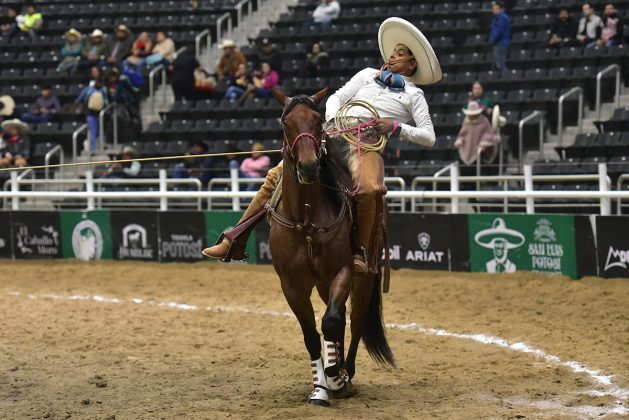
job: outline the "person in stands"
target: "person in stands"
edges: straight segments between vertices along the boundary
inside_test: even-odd
[[[619,16],[614,4],[608,2],[605,6],[604,15],[602,19],[602,25],[601,34],[597,42],[597,46],[601,47],[607,47],[622,44],[624,35],[624,27],[622,18]]]
[[[471,95],[463,106],[463,109],[467,109],[471,103],[478,103],[482,111],[482,114],[486,116],[490,120],[493,108],[497,104],[494,100],[485,94],[484,88],[479,81],[475,81],[472,86]]]
[[[133,44],[130,56],[126,58],[123,62],[123,67],[128,67],[129,65],[138,66],[142,62],[151,54],[153,46],[152,42],[149,36],[148,32],[141,32],[136,39]]]
[[[249,158],[244,159],[240,166],[241,175],[246,178],[264,178],[271,165],[270,157],[262,153],[264,146],[260,143],[255,143],[252,147],[253,152]],[[256,184],[249,184],[247,188],[248,191],[253,191],[257,189]]]
[[[83,48],[83,37],[81,33],[75,29],[72,28],[65,33],[66,41],[60,52],[62,58],[57,68],[57,71],[62,72],[66,72],[69,74],[73,73],[78,65],[81,58],[81,52]]]
[[[6,36],[8,41],[10,42],[13,36],[19,32],[16,19],[18,15],[19,11],[16,6],[8,6],[7,10],[5,15],[0,16],[0,33],[3,37]]]
[[[89,136],[88,140],[84,145],[84,149],[90,152],[94,152],[97,147],[97,140],[99,137],[100,126],[99,119],[99,115],[102,110],[109,105],[110,101],[108,91],[102,78],[94,79],[90,85],[84,88],[78,97],[75,102],[83,104],[86,115],[86,121],[89,131]],[[106,139],[100,139],[102,143]]]
[[[85,69],[91,68],[95,66],[99,66],[103,64],[108,54],[108,49],[104,39],[104,33],[99,29],[94,29],[90,35],[90,39],[84,46],[81,53],[81,59],[79,65],[80,68]]]
[[[339,2],[335,0],[321,0],[321,2],[312,13],[312,19],[305,22],[304,25],[305,28],[314,27],[318,27],[322,29],[328,29],[332,25],[333,21],[339,17],[341,10]]]
[[[218,80],[226,79],[230,81],[234,78],[239,65],[247,63],[245,56],[240,52],[236,50],[236,45],[234,41],[227,39],[220,44],[219,48],[223,49],[223,53],[216,67],[216,73]]]
[[[248,74],[246,64],[240,64],[233,80],[227,90],[225,96],[226,99],[236,100],[241,98],[246,91],[250,83],[250,79]]]
[[[28,125],[18,119],[4,120],[1,124],[2,130],[0,136],[0,168],[13,167],[20,167],[27,166],[30,153],[30,142],[27,135],[28,131]]]
[[[137,152],[132,146],[125,146],[122,151],[121,160],[128,160],[131,162],[117,163],[112,163],[103,177],[112,178],[136,178],[140,173],[142,166],[141,162],[132,159],[137,159]]]
[[[115,38],[109,47],[109,53],[107,58],[107,62],[112,65],[123,61],[131,52],[133,45],[133,41],[131,31],[126,25],[118,25],[115,32]]]
[[[208,74],[210,73],[203,67],[200,64],[191,50],[187,49],[180,54],[178,54],[172,65],[168,66],[171,72],[171,84],[175,97],[176,101],[187,100],[193,100],[196,98],[195,83],[195,72],[198,70]]]
[[[493,161],[497,153],[500,140],[499,136],[495,133],[491,124],[488,119],[481,116],[483,110],[478,102],[471,102],[467,107],[462,110],[465,115],[465,119],[455,141],[454,145],[457,149],[461,160],[464,164],[470,166],[479,159],[485,163],[489,163]]]
[[[196,178],[201,182],[204,188],[206,188],[209,181],[212,177],[213,173],[212,171],[214,166],[211,158],[207,157],[186,158],[184,161],[175,165],[172,176],[177,179]],[[204,142],[198,141],[192,145],[190,151],[186,154],[192,156],[206,154],[208,151],[208,146]]]
[[[596,40],[600,37],[602,22],[601,18],[597,15],[595,13],[591,3],[587,2],[582,5],[582,13],[583,15],[579,22],[577,40],[580,46],[592,47],[596,45]]]
[[[329,63],[329,54],[325,51],[324,51],[320,42],[316,41],[317,42],[313,42],[308,53],[306,57],[306,67],[305,72],[307,76],[313,77],[317,77],[321,75],[322,71],[328,67]]]
[[[561,8],[557,20],[553,26],[549,40],[548,45],[552,47],[568,47],[576,45],[576,38],[578,30],[578,24],[574,18],[570,14],[569,9],[565,8]]]
[[[265,37],[260,44],[257,52],[253,54],[250,58],[253,63],[253,70],[260,70],[262,62],[268,62],[273,69],[279,70],[282,64],[282,60],[279,52],[275,48],[273,44]]]
[[[11,27],[7,34],[10,40],[11,39],[20,32],[28,34],[33,42],[35,41],[37,36],[43,27],[43,17],[42,13],[38,12],[35,4],[28,4],[26,7],[26,13],[19,15],[15,19],[16,25]]]
[[[41,91],[41,96],[36,101],[29,111],[23,114],[20,119],[25,122],[30,123],[35,123],[50,122],[61,109],[60,103],[57,97],[52,93],[52,89],[50,85],[43,85]]]
[[[258,97],[263,98],[268,98],[272,97],[272,90],[279,85],[279,76],[275,70],[271,68],[270,64],[264,61],[261,65],[261,71],[255,73],[252,78],[252,82],[248,87],[246,92],[241,98],[243,101],[248,95],[254,94]]]
[[[502,75],[506,74],[509,70],[506,64],[506,59],[511,40],[511,19],[506,13],[504,3],[503,1],[492,1],[492,12],[494,16],[491,27],[490,40],[493,45],[493,65],[494,69],[499,71]]]

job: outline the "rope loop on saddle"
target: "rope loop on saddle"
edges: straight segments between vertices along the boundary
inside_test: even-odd
[[[335,115],[334,120],[335,130],[327,132],[328,136],[333,137],[338,137],[343,139],[358,149],[359,154],[370,151],[378,151],[383,149],[388,139],[384,133],[380,135],[377,142],[370,144],[363,144],[360,140],[362,130],[369,127],[373,127],[380,116],[377,110],[367,101],[354,99],[341,106]],[[347,113],[354,107],[362,107],[368,110],[372,114],[373,119],[357,125],[350,125],[350,121],[354,118]]]

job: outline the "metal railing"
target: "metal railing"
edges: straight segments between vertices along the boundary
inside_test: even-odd
[[[64,153],[63,149],[61,145],[56,145],[46,153],[44,159],[44,163],[46,167],[44,171],[46,181],[49,179],[50,171],[49,165],[53,156],[58,155],[59,157],[59,164],[64,164]],[[59,168],[60,172],[62,171],[62,168]]]
[[[201,32],[195,37],[195,54],[198,61],[202,64],[202,57],[203,55],[201,49],[203,39],[207,40],[206,41],[206,48],[205,52],[208,59],[205,64],[206,68],[211,66],[210,59],[210,53],[212,38],[210,29],[206,29]]]
[[[88,128],[87,124],[83,124],[73,132],[72,137],[72,161],[76,163],[78,156],[78,146],[77,144],[78,140],[78,136],[83,132],[87,130]],[[78,174],[78,167],[75,167],[75,173]],[[87,139],[89,143],[89,134]]]
[[[611,64],[599,72],[596,76],[596,111],[597,119],[600,120],[601,118],[601,101],[602,91],[601,93],[602,78],[611,72],[615,72],[615,98],[616,108],[620,108],[620,83],[621,67],[617,64]]]
[[[518,140],[518,150],[519,154],[518,161],[521,166],[524,160],[523,152],[524,130],[524,126],[528,123],[537,120],[539,128],[539,149],[540,157],[543,157],[544,152],[543,147],[545,132],[544,126],[545,124],[545,116],[544,112],[540,111],[533,111],[533,112],[521,120],[519,121],[518,128],[519,135]]]
[[[166,103],[166,78],[167,80],[166,72],[166,68],[164,64],[160,64],[150,71],[149,76],[149,96],[151,103],[151,111],[154,115],[155,111],[155,75],[161,72],[162,96],[162,103]]]
[[[564,101],[578,94],[578,125],[582,134],[583,130],[583,89],[580,87],[574,87],[569,90],[560,96],[558,100],[558,117],[557,132],[559,139],[559,146],[563,146],[563,120],[564,114],[563,110],[564,106]]]
[[[100,153],[103,154],[104,152],[104,146],[106,142],[105,135],[105,118],[106,114],[109,110],[113,110],[113,136],[114,148],[117,148],[118,140],[117,117],[117,110],[115,104],[111,104],[99,111],[99,131],[98,148]]]

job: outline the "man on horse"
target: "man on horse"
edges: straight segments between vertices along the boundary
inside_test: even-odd
[[[377,225],[381,223],[383,196],[387,192],[384,183],[384,165],[381,155],[388,136],[395,135],[412,142],[431,147],[435,142],[435,135],[428,108],[423,92],[416,84],[430,84],[438,82],[442,76],[440,65],[431,46],[424,36],[415,26],[400,18],[389,18],[380,25],[378,36],[381,55],[385,63],[380,70],[369,68],[363,69],[326,101],[326,130],[331,151],[340,154],[354,181],[354,195],[357,207],[357,238],[362,251],[354,254],[354,271],[358,273],[375,272],[380,258],[376,245]],[[281,164],[270,170],[261,189],[255,196],[238,225],[262,218],[256,216],[263,212],[265,204],[269,201],[282,172]],[[203,254],[208,257],[227,260],[241,257],[231,252],[232,242],[228,235],[221,237],[216,245],[203,250]],[[408,125],[409,121],[414,121],[415,126]],[[247,241],[239,238],[241,244]]]

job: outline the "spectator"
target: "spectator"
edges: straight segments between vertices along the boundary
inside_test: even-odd
[[[181,163],[175,165],[172,176],[177,179],[196,178],[200,180],[204,188],[206,188],[209,181],[212,177],[213,161],[208,157],[200,157],[196,158],[187,158]],[[201,155],[207,153],[208,149],[207,145],[204,142],[198,141],[192,145],[191,149],[187,155]]]
[[[0,137],[0,168],[13,167],[20,167],[27,166],[30,153],[30,141],[26,134],[28,131],[28,125],[18,119],[12,119],[1,122],[2,134]]]
[[[148,33],[146,32],[142,32],[133,44],[131,54],[123,63],[123,66],[126,67],[130,64],[130,65],[137,66],[145,61],[146,57],[150,55],[152,51],[153,45]]]
[[[140,162],[132,159],[137,159],[137,153],[133,147],[129,146],[125,146],[122,151],[121,160],[132,160],[131,162],[117,163],[112,163],[109,167],[104,177],[111,178],[137,178],[140,173],[142,166]]]
[[[565,8],[560,9],[558,18],[551,30],[551,35],[548,44],[552,47],[568,47],[576,45],[576,38],[578,30],[578,24],[574,18],[570,14],[569,10]]]
[[[612,3],[607,3],[605,7],[604,15],[602,19],[602,26],[601,35],[596,44],[600,47],[608,47],[621,44],[623,40],[624,32],[623,20],[619,16],[615,7]]]
[[[312,20],[306,21],[303,27],[309,27],[314,26],[318,27],[322,29],[328,29],[332,24],[333,20],[338,18],[340,14],[340,5],[338,1],[334,0],[321,0],[321,2],[315,9],[312,13]]]
[[[218,80],[223,80],[225,77],[229,81],[233,79],[240,64],[246,64],[246,59],[244,55],[238,51],[236,51],[236,45],[233,40],[225,39],[218,48],[223,49],[223,53],[216,68],[216,72]]]
[[[108,52],[107,46],[104,40],[104,33],[99,29],[95,29],[90,35],[90,39],[83,48],[81,54],[81,60],[79,66],[84,69],[99,66],[104,62]]]
[[[13,36],[18,33],[18,28],[17,24],[16,19],[18,15],[18,9],[14,6],[9,6],[7,10],[6,15],[0,16],[0,27],[1,33],[4,37],[6,35],[9,41],[10,41]]]
[[[480,107],[483,113],[488,119],[492,117],[491,116],[493,108],[496,104],[494,100],[489,97],[485,95],[484,89],[481,83],[477,81],[475,81],[472,86],[472,94],[464,105],[462,109],[467,109],[471,103],[477,103]]]
[[[106,60],[110,64],[115,64],[124,60],[131,52],[133,45],[132,35],[130,29],[126,25],[122,24],[117,26],[115,33],[115,37],[109,49],[109,55]]]
[[[27,33],[34,42],[39,32],[43,26],[43,15],[36,10],[36,7],[33,3],[26,6],[26,14],[19,15],[15,18],[16,26],[14,26],[10,29],[8,34],[10,39],[18,33],[19,31]]]
[[[0,96],[0,122],[13,116],[15,108],[15,101],[11,96],[7,95],[2,95],[4,96]]]
[[[594,46],[601,33],[602,20],[599,16],[595,14],[593,9],[590,3],[583,3],[582,10],[583,16],[579,22],[577,40],[581,46]]]
[[[152,54],[147,57],[145,64],[149,66],[157,65],[161,63],[171,63],[174,59],[175,53],[176,51],[174,41],[166,36],[164,32],[161,31],[156,34],[156,43],[152,50]]]
[[[120,68],[113,66],[109,72],[105,80],[105,88],[106,86],[110,98],[112,102],[126,107],[134,104],[135,100],[133,94],[133,90],[128,78],[121,78]]]
[[[81,52],[83,48],[82,35],[80,32],[73,28],[65,32],[66,43],[61,49],[61,55],[62,59],[56,70],[62,72],[66,72],[71,75],[75,70],[81,58]]]
[[[261,67],[261,71],[255,72],[252,78],[252,82],[248,87],[246,92],[240,99],[243,100],[251,94],[255,93],[256,97],[267,98],[272,97],[272,91],[279,83],[279,76],[276,71],[271,68],[270,64],[266,62],[262,62]]]
[[[50,85],[43,85],[41,92],[41,96],[37,99],[35,103],[28,112],[24,113],[20,119],[25,122],[30,123],[38,123],[51,121],[61,108],[58,98],[52,94],[52,90]]]
[[[467,108],[463,110],[465,117],[463,124],[458,134],[454,144],[458,151],[460,159],[467,165],[471,165],[480,157],[484,163],[489,163],[493,161],[496,155],[500,139],[493,129],[488,119],[479,117],[483,111],[480,105],[476,102],[471,102]]]
[[[271,165],[271,162],[269,157],[261,152],[265,147],[260,143],[255,143],[252,148],[253,153],[252,153],[251,157],[244,159],[240,167],[241,175],[246,178],[264,178]],[[249,184],[247,188],[248,191],[254,191],[258,188],[255,184]]]
[[[314,77],[320,76],[323,69],[327,68],[329,61],[329,56],[327,52],[323,51],[322,46],[320,42],[315,42],[311,45],[310,50],[307,54],[307,60],[305,72],[307,76]]]
[[[75,102],[83,104],[86,115],[86,120],[89,130],[89,138],[85,145],[86,151],[96,151],[97,139],[99,136],[100,127],[99,122],[99,115],[102,110],[108,106],[110,100],[107,89],[102,78],[94,79],[93,83],[82,90]],[[102,143],[106,139],[100,139]]]
[[[273,69],[280,69],[282,64],[282,60],[280,54],[275,48],[273,44],[265,37],[261,42],[259,49],[252,57],[253,65],[253,69],[260,71],[261,63],[266,61],[270,64]]]
[[[100,66],[94,66],[90,68],[90,81],[88,85],[93,86],[95,82],[95,80],[100,79],[104,79],[104,75],[103,70]]]
[[[490,40],[493,45],[493,53],[494,69],[499,70],[502,74],[506,74],[508,70],[506,63],[506,59],[511,37],[511,20],[504,10],[504,2],[500,1],[494,1],[492,4],[492,11],[494,15],[491,28],[490,36]]]
[[[206,69],[201,66],[192,51],[187,49],[178,55],[171,66],[168,67],[172,70],[171,79],[171,85],[174,92],[175,98],[178,101],[185,99],[188,100],[195,100],[195,72],[199,69],[204,72],[208,73]]]
[[[233,100],[239,99],[245,92],[250,84],[250,80],[248,75],[247,68],[245,64],[240,64],[236,73],[234,79],[231,84],[226,91],[225,98]]]

